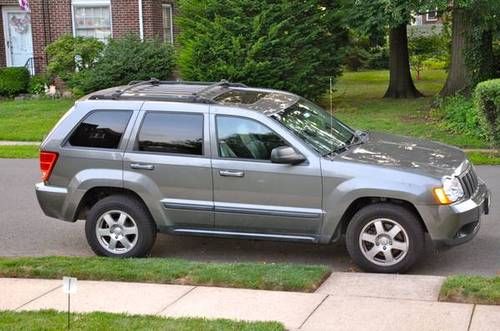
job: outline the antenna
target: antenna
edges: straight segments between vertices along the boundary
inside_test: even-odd
[[[330,109],[330,123],[331,147],[331,151],[335,150],[334,149],[333,144],[333,87],[332,78],[330,75],[329,82],[329,89]]]

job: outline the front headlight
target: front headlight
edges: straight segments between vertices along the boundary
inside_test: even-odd
[[[440,204],[449,204],[457,201],[464,196],[464,192],[461,184],[457,177],[447,176],[442,178],[442,187],[434,188],[433,192],[436,199]]]

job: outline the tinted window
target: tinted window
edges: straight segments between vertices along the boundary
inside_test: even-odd
[[[96,111],[92,113],[82,122],[78,126],[69,139],[69,144],[72,146],[87,147],[117,149],[120,142],[131,115],[131,111],[112,110],[110,111]]]
[[[219,156],[226,158],[242,158],[247,159],[270,160],[271,152],[274,148],[281,146],[287,146],[287,143],[271,130],[267,127],[253,120],[236,117],[226,116],[217,116],[217,128]]]
[[[203,114],[173,113],[147,113],[144,120],[139,134],[138,143],[138,149],[142,151],[162,153],[170,153],[200,155],[203,154],[202,146],[203,140]]]

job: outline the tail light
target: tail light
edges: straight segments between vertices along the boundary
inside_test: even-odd
[[[58,153],[54,152],[41,151],[40,154],[39,158],[40,162],[40,168],[42,179],[45,183],[49,179],[53,169],[57,161],[58,157]]]

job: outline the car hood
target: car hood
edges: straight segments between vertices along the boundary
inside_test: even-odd
[[[408,137],[378,133],[369,133],[364,143],[354,146],[338,157],[343,160],[408,170],[417,173],[439,178],[446,175],[451,175],[466,159],[464,152],[457,148],[436,142]]]

